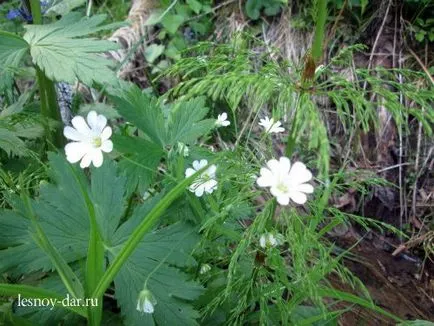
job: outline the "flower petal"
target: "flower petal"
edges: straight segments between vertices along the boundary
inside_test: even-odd
[[[96,132],[101,133],[106,126],[107,124],[107,118],[103,115],[98,115],[97,120],[97,122],[95,130]]]
[[[154,307],[152,303],[149,301],[151,300],[145,299],[143,305],[143,312],[147,313],[151,313],[151,315],[154,311]]]
[[[103,156],[102,151],[98,149],[94,149],[92,153],[92,161],[94,166],[98,168],[99,167],[102,165],[103,161]]]
[[[301,192],[308,193],[313,193],[314,189],[312,185],[305,183],[307,184],[301,184],[297,186],[297,190]]]
[[[101,150],[107,153],[111,152],[113,149],[113,144],[111,140],[106,140],[105,142],[104,140],[100,148]]]
[[[277,201],[280,205],[284,205],[285,206],[289,204],[289,197],[286,193],[286,195],[281,195],[276,197]]]
[[[87,143],[77,142],[70,142],[72,143],[68,143],[65,147],[65,152],[67,160],[71,163],[75,163],[81,160],[86,153],[89,152],[90,147]]]
[[[312,174],[306,167],[302,162],[295,162],[292,167],[291,172],[290,170],[289,176],[291,180],[291,183],[296,185],[308,182],[312,179]]]
[[[194,173],[197,171],[192,168],[187,168],[185,172],[185,175],[187,178],[194,174]]]
[[[307,197],[304,193],[297,191],[291,191],[289,194],[289,196],[295,203],[299,204],[303,204],[307,201]]]
[[[105,127],[102,131],[101,136],[102,141],[108,140],[111,137],[112,133],[112,128],[109,126]]]
[[[283,156],[283,157],[280,158],[279,161],[280,164],[279,171],[282,175],[287,174],[289,173],[291,165],[289,158]]]
[[[198,185],[200,186],[196,187],[195,191],[195,195],[198,197],[201,197],[203,195],[205,188],[203,185]]]
[[[63,133],[66,138],[75,141],[83,141],[87,138],[85,137],[87,136],[83,135],[75,129],[69,126],[66,126],[64,129]]]
[[[83,157],[80,163],[80,167],[82,168],[86,168],[90,166],[92,159],[92,154],[89,152],[87,152]]]
[[[77,131],[85,136],[90,136],[91,132],[88,125],[87,124],[83,117],[79,116],[75,116],[71,121],[72,124]]]
[[[273,174],[277,174],[280,169],[280,166],[279,161],[275,160],[277,159],[272,159],[267,162],[267,166],[268,166],[270,170]]]
[[[206,174],[208,174],[212,179],[215,175],[216,169],[217,169],[216,165],[212,164],[214,165],[212,165],[206,170]]]
[[[217,184],[218,184],[216,180],[212,179],[203,184],[203,188],[204,187],[206,192],[210,194],[211,193],[215,190],[217,189]]]
[[[202,159],[201,161],[200,159],[199,167],[200,168],[196,170],[198,170],[203,168],[204,167],[208,165],[208,161],[206,159]]]
[[[196,161],[193,161],[192,165],[195,170],[198,171],[200,168],[200,162],[198,160],[194,160]]]
[[[96,111],[90,111],[87,115],[87,122],[89,126],[92,130],[95,130],[97,125],[97,119],[98,115],[97,115]]]
[[[272,173],[269,169],[265,168],[261,168],[260,172],[260,176],[256,181],[259,187],[271,187],[274,183],[274,178]]]

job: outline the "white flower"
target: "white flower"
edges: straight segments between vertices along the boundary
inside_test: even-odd
[[[303,163],[299,162],[294,163],[291,168],[290,160],[285,157],[281,157],[279,161],[273,159],[267,162],[267,167],[261,168],[260,172],[260,176],[257,180],[257,184],[261,187],[270,187],[270,191],[273,196],[275,196],[279,204],[288,206],[290,199],[298,204],[304,204],[307,200],[306,194],[313,193],[313,186],[307,183],[312,179],[312,174]]]
[[[215,124],[217,127],[221,127],[223,126],[225,127],[230,125],[230,121],[227,120],[227,116],[228,117],[226,112],[221,113],[223,114],[219,114]]]
[[[274,247],[278,245],[278,241],[277,240],[272,233],[266,233],[262,235],[261,236],[259,241],[260,247],[264,248]]]
[[[269,134],[274,133],[279,133],[285,131],[285,130],[282,126],[281,128],[281,123],[280,121],[274,122],[274,120],[273,118],[269,119],[268,117],[263,118],[265,119],[260,119],[259,125],[263,126],[265,130],[265,132]]]
[[[139,312],[152,314],[153,312],[154,314],[154,306],[155,306],[157,302],[150,291],[146,289],[143,289],[140,293],[137,301],[137,305],[136,308]]]
[[[217,187],[217,182],[215,179],[215,173],[217,168],[216,165],[212,165],[207,169],[196,179],[195,179],[193,183],[189,188],[190,192],[194,192],[197,197],[201,197],[204,192],[211,194]],[[187,178],[189,177],[207,165],[208,161],[204,159],[200,160],[201,161],[195,160],[193,163],[193,168],[189,168],[185,171],[185,175]]]
[[[73,127],[68,126],[64,128],[64,136],[72,141],[65,146],[66,159],[71,163],[75,163],[81,160],[80,167],[85,168],[89,166],[92,162],[95,167],[100,167],[103,162],[103,156],[102,152],[111,152],[113,148],[113,143],[109,139],[113,133],[111,127],[106,126],[107,120],[103,115],[99,115],[94,111],[90,111],[87,116],[87,124],[83,117],[79,116],[74,117],[71,122]]]
[[[199,273],[201,274],[205,274],[211,270],[211,266],[208,264],[202,264],[200,268],[200,269]]]

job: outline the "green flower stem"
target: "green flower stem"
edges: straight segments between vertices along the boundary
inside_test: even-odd
[[[82,183],[72,166],[70,165],[71,174],[73,175],[80,187],[80,190],[85,201],[90,223],[90,230],[88,251],[87,255],[85,273],[85,279],[86,281],[85,286],[86,290],[85,292],[87,299],[91,296],[99,281],[104,273],[104,246],[97,220],[95,208],[85,186]],[[96,307],[89,305],[87,309],[88,313],[88,324],[92,326],[100,326],[102,315],[102,296],[98,297],[91,297],[96,298],[99,305]]]
[[[40,0],[30,0],[30,7],[33,20],[33,23],[36,24],[42,24],[42,14],[41,9]]]
[[[323,52],[323,45],[325,26],[327,15],[327,0],[317,0],[316,11],[316,22],[314,38],[312,48],[312,56],[316,64],[320,60]]]
[[[164,212],[185,190],[192,182],[198,176],[208,168],[213,163],[209,163],[207,166],[201,169],[188,178],[185,179],[176,186],[160,201],[152,209],[144,218],[140,224],[131,235],[128,239],[119,253],[104,274],[93,293],[92,298],[96,298],[102,296],[108,287],[129,257],[134,251],[139,244],[145,234],[150,231],[158,219]]]
[[[297,102],[295,106],[295,112],[293,120],[290,129],[287,140],[287,143],[285,151],[285,156],[289,158],[291,157],[294,151],[298,132],[297,123],[298,123],[298,119],[300,108],[301,98],[303,95],[303,90],[302,92],[298,97]]]
[[[65,143],[62,135],[62,131],[60,127],[63,124],[61,118],[57,100],[57,95],[53,81],[47,78],[44,72],[40,68],[36,66],[37,84],[38,82],[41,105],[41,112],[44,117],[46,117],[45,126],[47,137],[55,146],[60,147]],[[42,24],[42,16],[40,2],[39,0],[30,0],[31,12],[34,24]],[[51,133],[49,125],[50,119],[58,122],[55,131]]]
[[[20,295],[21,297],[26,298],[55,299],[56,303],[61,301],[66,298],[60,295],[55,292],[38,287],[28,286],[30,285],[12,284],[0,284],[0,295],[4,296],[13,297]],[[86,317],[86,310],[82,307],[70,305],[60,306],[61,307],[67,309],[80,315],[81,316]]]

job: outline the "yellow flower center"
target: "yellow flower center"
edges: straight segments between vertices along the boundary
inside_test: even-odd
[[[94,147],[98,148],[101,147],[102,143],[102,141],[101,137],[94,137],[93,140],[93,142],[92,142],[94,146]]]
[[[287,193],[289,189],[288,189],[287,185],[283,183],[279,183],[277,186],[277,189],[282,192],[285,193]]]

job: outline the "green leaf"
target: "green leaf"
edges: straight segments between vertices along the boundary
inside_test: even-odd
[[[22,38],[14,34],[3,31],[0,30],[0,63],[1,71],[17,67],[29,49],[29,44]]]
[[[256,20],[258,19],[260,15],[260,11],[263,5],[261,1],[262,0],[248,0],[245,6],[246,12],[250,19]]]
[[[198,283],[188,280],[187,276],[172,266],[186,267],[195,264],[189,253],[194,247],[198,240],[196,232],[189,226],[180,223],[161,229],[146,236],[123,266],[114,281],[116,290],[115,295],[119,303],[127,325],[197,325],[196,320],[200,316],[188,302],[197,299],[201,294],[203,290]],[[152,315],[140,313],[135,309],[139,293],[143,288],[146,281],[147,287],[152,293],[156,300],[155,311]],[[144,211],[140,210],[132,218],[130,227],[119,230],[118,239],[124,239],[129,235],[129,230],[141,220]],[[119,246],[112,250],[115,255],[119,252]]]
[[[78,111],[78,114],[83,116],[87,116],[87,114],[91,111],[95,111],[99,114],[105,115],[104,116],[108,119],[116,119],[120,118],[120,117],[119,113],[115,110],[113,106],[105,103],[94,103],[92,104],[86,104],[82,105]]]
[[[146,59],[149,63],[153,63],[164,51],[165,47],[164,45],[152,44],[145,49],[144,54],[144,55]]]
[[[77,38],[106,29],[112,28],[120,24],[115,24],[99,26],[105,19],[106,15],[97,15],[90,17],[83,17],[78,13],[70,13],[55,23],[44,25],[26,25],[26,32],[23,38],[30,44],[30,52],[34,63],[42,70],[49,79],[57,81],[63,81],[69,83],[75,83],[77,79],[85,84],[90,86],[94,83],[104,84],[112,84],[116,83],[116,75],[110,68],[112,64],[109,60],[97,54],[119,48],[115,43],[103,40],[99,40],[94,38]]]
[[[202,4],[198,1],[196,0],[188,0],[186,1],[190,8],[197,14],[199,14],[202,8]]]
[[[416,40],[420,42],[422,42],[423,41],[425,37],[425,33],[427,32],[424,31],[420,31],[416,33],[415,36]]]
[[[130,84],[123,88],[112,91],[114,101],[118,111],[125,119],[135,125],[154,143],[164,147],[165,143],[165,134],[164,119],[162,111],[156,100],[149,95],[142,92],[136,85]]]
[[[199,137],[207,133],[215,126],[215,119],[202,120],[208,112],[208,108],[205,107],[205,97],[200,97],[187,101],[177,102],[171,111],[169,116],[167,125],[168,139],[167,143],[173,145],[179,142],[190,144]]]
[[[175,34],[178,30],[178,28],[182,25],[184,21],[184,17],[180,15],[166,15],[162,20],[161,22],[164,28],[171,34]]]
[[[53,6],[50,7],[45,13],[45,15],[50,16],[63,16],[69,13],[70,12],[74,9],[79,7],[85,4],[87,0],[64,0],[62,1],[57,3]]]
[[[122,155],[119,165],[120,168],[126,176],[127,180],[127,193],[129,194],[136,190],[137,190],[142,194],[146,191],[156,175],[157,168],[164,153],[161,147],[149,141],[137,137],[133,137],[114,135],[112,138],[116,150],[123,154]]]
[[[160,22],[162,18],[163,10],[155,10],[150,14],[148,18],[144,24],[144,26],[149,26],[154,25],[160,23]]]

